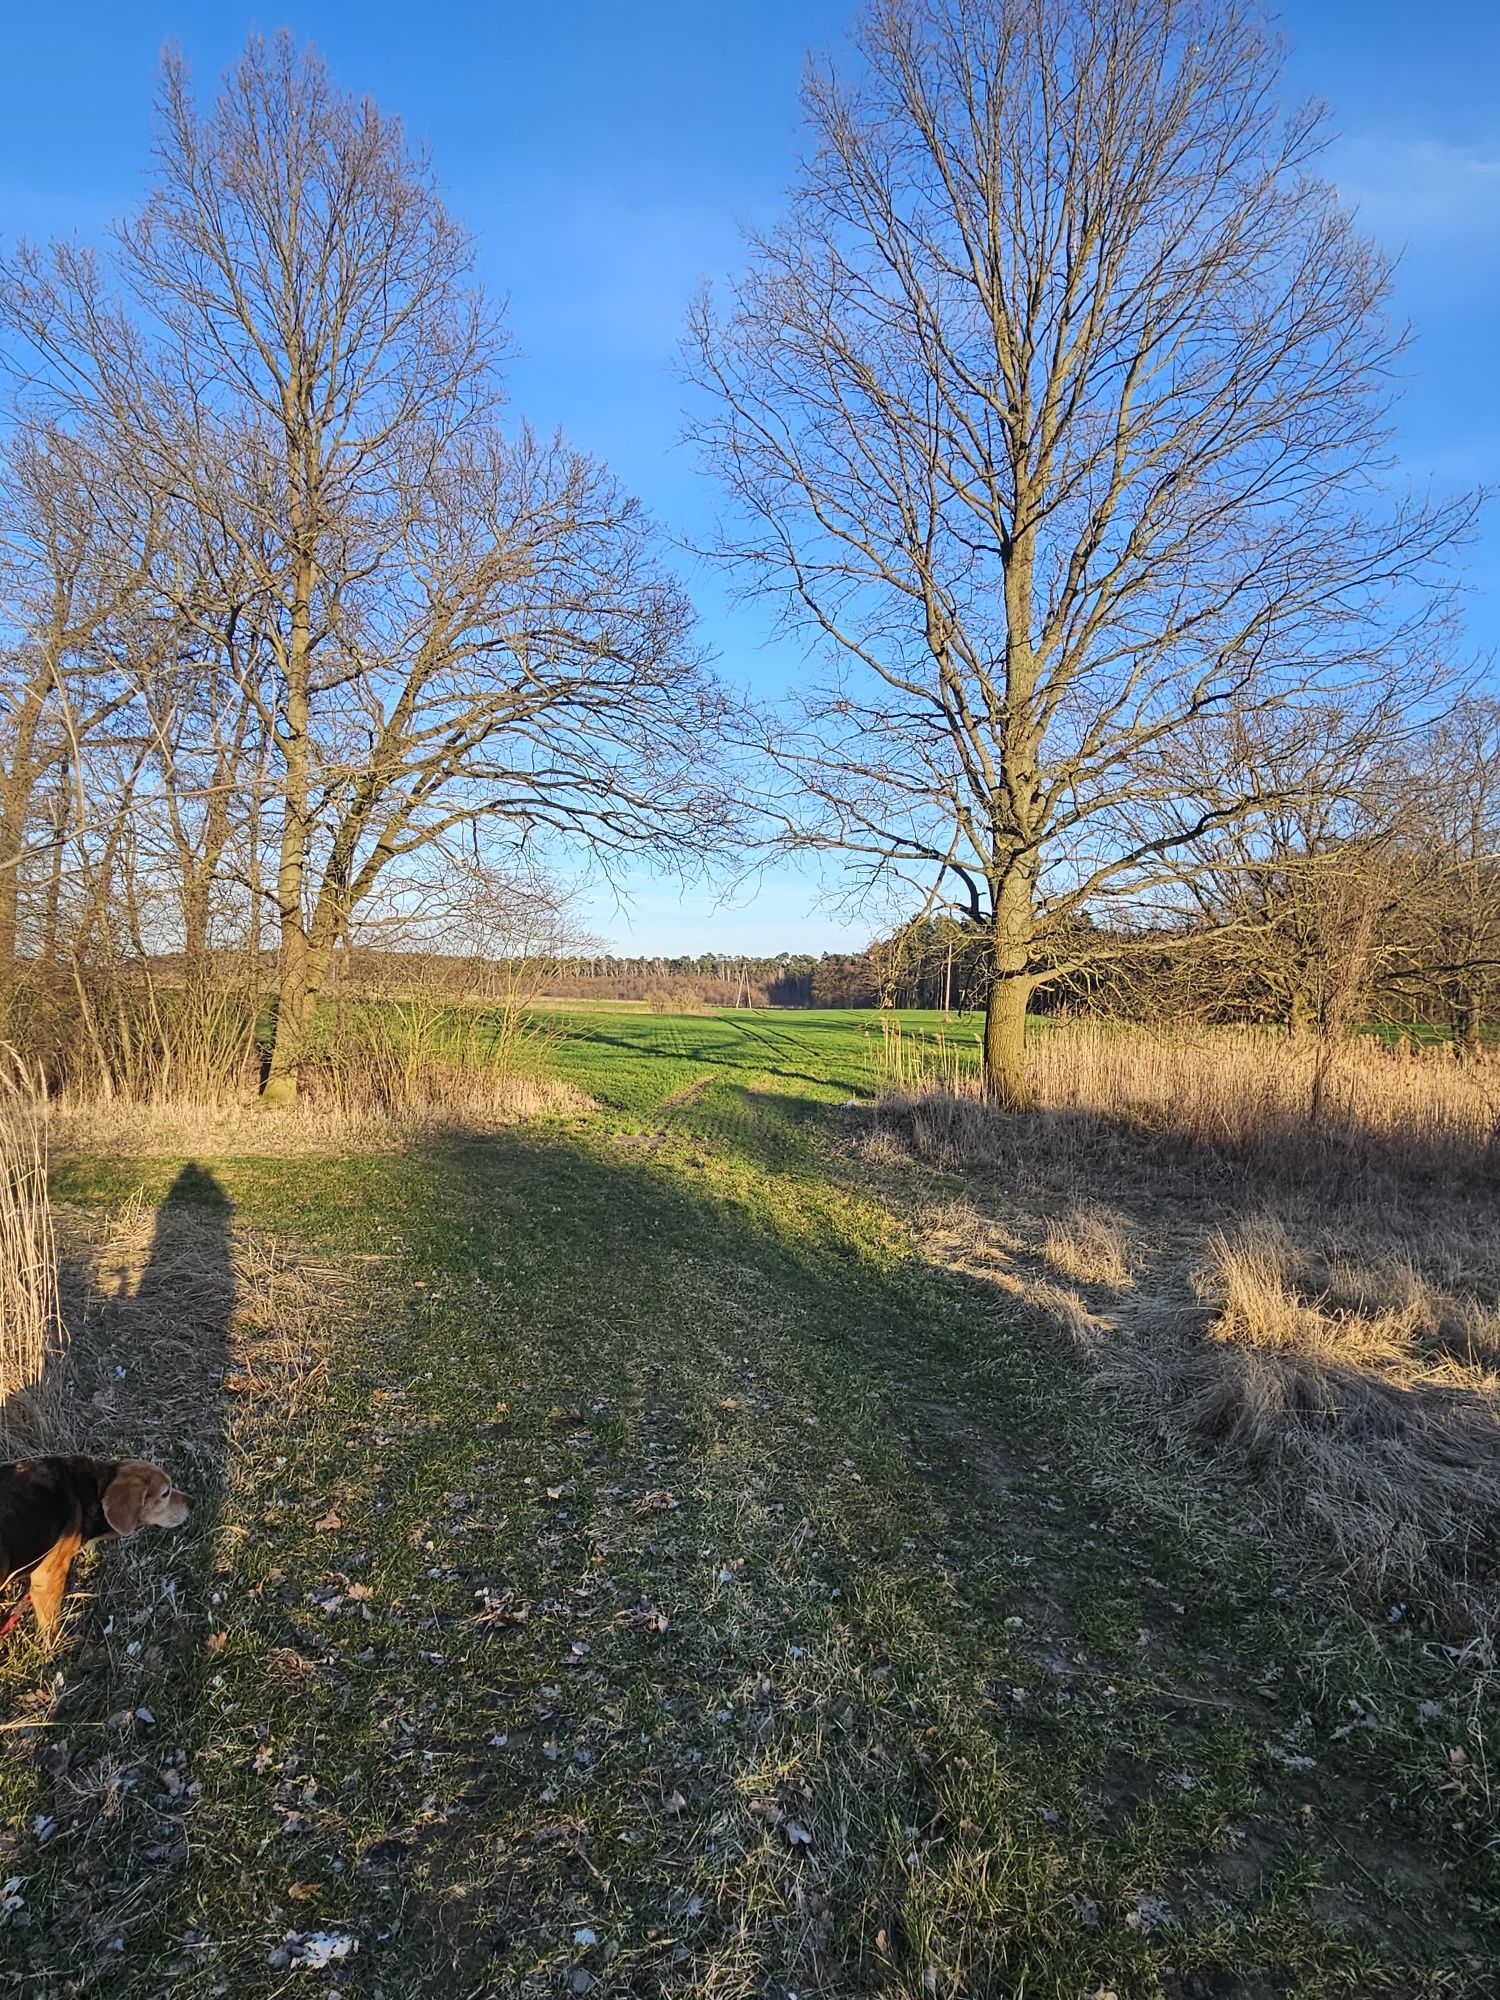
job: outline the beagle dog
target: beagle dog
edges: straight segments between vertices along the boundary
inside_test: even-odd
[[[81,1456],[49,1456],[0,1465],[0,1583],[29,1572],[29,1591],[41,1632],[48,1637],[55,1631],[71,1564],[84,1544],[101,1538],[130,1535],[145,1527],[176,1527],[187,1518],[191,1503],[163,1470],[142,1460],[103,1461]]]

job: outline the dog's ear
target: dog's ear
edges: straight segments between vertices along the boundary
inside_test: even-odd
[[[117,1535],[128,1536],[138,1531],[142,1525],[142,1513],[151,1496],[154,1481],[158,1476],[152,1467],[140,1461],[127,1461],[112,1469],[112,1475],[101,1488],[101,1504],[107,1524]]]

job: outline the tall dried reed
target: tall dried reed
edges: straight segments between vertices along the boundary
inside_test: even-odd
[[[387,1119],[404,1126],[511,1122],[539,1111],[576,1108],[581,1099],[546,1074],[543,1062],[549,1033],[522,1008],[503,1005],[455,1005],[420,991],[398,999],[344,1004],[315,1045],[302,1073],[302,1090],[310,1105],[354,1119]]]
[[[575,1118],[594,1109],[593,1100],[561,1080],[546,1076],[502,1076],[478,1081],[454,1064],[423,1072],[420,1089],[396,1098],[387,1090],[388,1074],[376,1068],[372,1076],[346,1064],[332,1081],[316,1070],[306,1080],[302,1100],[289,1107],[265,1110],[250,1093],[226,1102],[157,1098],[143,1105],[67,1092],[55,1104],[55,1127],[59,1146],[71,1153],[288,1156],[402,1150],[423,1137],[445,1131],[501,1129],[539,1118]]]
[[[47,1103],[44,1079],[7,1047],[0,1051],[0,1449],[8,1456],[55,1440],[61,1412],[66,1334],[59,1308],[56,1249],[47,1177]]]
[[[1500,1055],[1459,1061],[1448,1047],[1385,1046],[1371,1038],[1286,1037],[1251,1029],[1150,1029],[1081,1022],[1042,1025],[1031,1041],[1029,1069],[1038,1109],[1056,1141],[1071,1136],[1085,1143],[1122,1127],[1254,1162],[1284,1175],[1361,1172],[1485,1175],[1500,1171]],[[963,1165],[1003,1156],[1016,1141],[1016,1123],[983,1104],[973,1064],[958,1063],[948,1048],[927,1057],[903,1050],[901,1071],[888,1077],[885,1100],[910,1109],[918,1145],[938,1164]]]

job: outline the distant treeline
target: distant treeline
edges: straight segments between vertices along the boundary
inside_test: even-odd
[[[912,945],[921,927],[909,926],[859,952],[762,956],[722,954],[630,957],[606,954],[559,959],[540,976],[544,993],[552,998],[638,1001],[715,1007],[854,1008],[898,1007],[968,1010],[983,1003],[980,945],[953,925],[934,927],[915,950]],[[951,964],[942,932],[952,931],[955,943]]]
[[[1500,867],[1483,861],[1459,872],[1402,852],[1345,849],[1314,859],[1301,855],[1235,873],[1214,897],[1200,884],[1201,909],[1173,923],[1130,930],[1077,924],[1049,936],[1049,954],[1067,973],[1043,977],[1032,995],[1032,1012],[1090,1014],[1120,1019],[1275,1025],[1293,1029],[1337,1029],[1356,1020],[1447,1028],[1458,1043],[1476,1047],[1500,1014]],[[947,916],[913,919],[858,952],[646,954],[525,948],[490,939],[470,950],[445,952],[345,944],[331,956],[329,998],[428,995],[455,1001],[624,1001],[673,1012],[736,1007],[940,1010],[962,1017],[984,1010],[989,940],[976,928]],[[258,994],[275,991],[276,955],[218,954],[219,980]],[[148,975],[166,988],[191,988],[194,966],[179,954],[151,954]]]
[[[819,961],[809,954],[744,955],[743,954],[643,955],[590,954],[558,958],[543,966],[538,981],[546,998],[612,1000],[708,1007],[806,1007],[814,1004],[813,987]]]
[[[1276,1025],[1292,1029],[1335,1028],[1354,1019],[1449,1028],[1459,1042],[1476,1043],[1495,1014],[1492,984],[1478,968],[1500,960],[1500,893],[1491,871],[1481,871],[1459,915],[1468,926],[1461,940],[1430,876],[1413,893],[1395,894],[1391,865],[1365,860],[1364,870],[1284,869],[1258,902],[1237,882],[1235,905],[1171,925],[1127,931],[1080,925],[1051,941],[1055,954],[1072,962],[1068,974],[1036,988],[1031,1010],[1133,1019]],[[952,917],[914,919],[855,953],[551,954],[520,960],[361,948],[336,953],[332,992],[394,995],[419,989],[482,1000],[503,997],[638,1002],[668,1012],[740,1007],[940,1010],[960,1017],[983,1011],[987,988],[987,939]]]

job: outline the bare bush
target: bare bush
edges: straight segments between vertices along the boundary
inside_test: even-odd
[[[711,1008],[692,984],[683,982],[651,988],[646,995],[646,1004],[654,1015],[707,1014]]]

